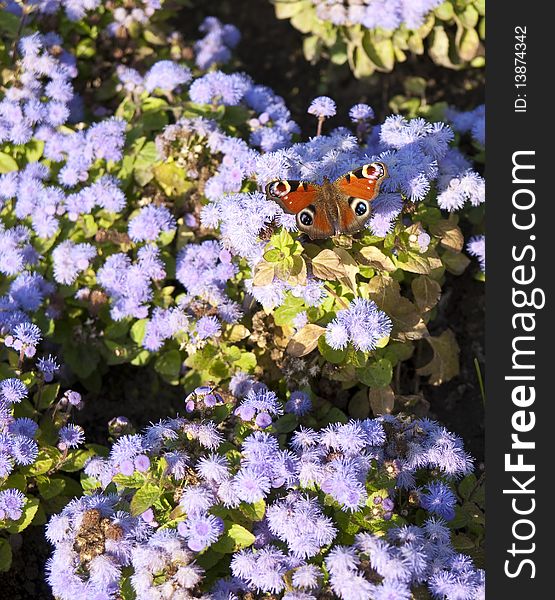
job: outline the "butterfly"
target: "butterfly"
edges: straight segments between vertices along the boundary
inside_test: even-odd
[[[324,239],[340,234],[353,234],[364,228],[371,214],[371,202],[377,197],[381,183],[388,175],[386,165],[381,162],[372,162],[345,174],[334,181],[325,178],[321,185],[297,180],[273,180],[267,184],[265,190],[267,198],[277,202],[285,212],[296,215],[296,222],[299,230],[305,233],[312,239]]]

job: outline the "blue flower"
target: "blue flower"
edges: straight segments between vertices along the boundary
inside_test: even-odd
[[[372,120],[374,117],[374,111],[369,105],[360,103],[352,106],[349,112],[350,119],[355,123],[361,121]]]
[[[348,308],[339,311],[335,320],[328,324],[326,332],[326,341],[333,349],[343,349],[350,341],[356,349],[367,352],[375,349],[378,341],[391,333],[392,325],[391,319],[383,312],[379,310],[373,301],[360,298],[356,298]]]
[[[140,209],[139,213],[129,220],[128,231],[129,235],[134,242],[139,242],[143,241],[154,242],[158,237],[162,233],[168,232],[176,228],[176,222],[169,210],[162,206],[149,205]]]
[[[0,382],[0,399],[9,404],[19,403],[22,400],[27,397],[28,393],[27,388],[23,382],[16,378],[8,378]]]
[[[0,492],[0,520],[9,520],[16,521],[23,515],[23,509],[26,499],[24,494],[20,491],[16,489],[7,489]]]
[[[149,70],[144,77],[144,86],[147,91],[151,93],[157,88],[163,91],[171,92],[186,83],[191,79],[191,74],[189,69],[174,62],[169,60],[157,61]]]
[[[39,358],[37,362],[37,367],[42,373],[45,382],[49,382],[53,380],[54,374],[58,372],[61,366],[57,363],[56,358],[51,355],[47,355],[49,356]]]
[[[456,497],[446,484],[440,482],[431,482],[420,495],[420,503],[423,508],[447,520],[453,519],[455,515],[454,508],[456,504]]]
[[[336,113],[336,103],[330,98],[326,96],[321,96],[314,99],[311,103],[309,107],[307,112],[310,114],[320,118],[326,118],[333,117]]]
[[[312,403],[307,393],[299,391],[294,391],[296,392],[291,393],[290,397],[285,406],[285,412],[292,413],[298,416],[303,416],[309,412],[312,408]]]
[[[188,516],[187,520],[179,524],[178,529],[179,533],[186,538],[188,547],[193,551],[200,552],[216,542],[223,532],[224,528],[222,519],[211,514],[199,513],[195,513]]]

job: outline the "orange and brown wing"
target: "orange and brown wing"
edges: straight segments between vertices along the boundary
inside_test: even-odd
[[[310,205],[314,205],[318,191],[318,187],[312,184],[295,180],[274,180],[267,184],[265,190],[268,198],[278,203],[284,211],[293,214],[297,214],[303,209]]]
[[[381,183],[387,176],[387,169],[384,163],[378,162],[373,162],[349,172],[335,181],[334,183],[341,196],[338,206],[338,225],[341,233],[352,234],[364,228],[371,214],[371,202],[377,197]]]
[[[380,186],[382,182],[387,176],[387,169],[384,163],[380,162],[374,162],[365,165],[355,170],[349,172],[336,180],[336,184],[342,192],[349,198],[360,198],[364,200],[371,201],[378,195]]]

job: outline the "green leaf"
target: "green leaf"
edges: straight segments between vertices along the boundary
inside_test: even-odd
[[[161,496],[161,490],[157,485],[147,482],[135,492],[130,504],[130,511],[133,516],[137,516],[143,513],[155,503]]]
[[[414,296],[414,300],[419,309],[423,312],[431,310],[438,303],[441,293],[441,287],[439,283],[429,277],[423,275],[416,278],[412,281],[411,286]]]
[[[282,416],[273,423],[273,428],[276,433],[288,433],[294,431],[298,423],[297,416],[291,413],[289,413]]]
[[[33,139],[26,144],[25,149],[25,157],[28,162],[35,162],[39,160],[42,156],[44,148],[44,141]]]
[[[390,386],[379,388],[372,388],[369,390],[368,397],[372,411],[375,416],[391,413],[394,407],[394,401],[395,399],[393,391]]]
[[[239,510],[249,519],[256,522],[262,520],[265,514],[266,510],[266,502],[262,499],[252,504],[250,504],[243,502],[239,505]]]
[[[42,390],[37,391],[35,395],[35,401],[38,402],[38,409],[44,409],[48,408],[53,405],[57,397],[60,387],[60,383],[54,384],[48,384],[43,386]]]
[[[392,375],[393,371],[391,363],[388,359],[383,358],[371,363],[367,366],[357,369],[356,373],[360,381],[371,388],[383,388],[387,386],[391,383]]]
[[[294,319],[305,307],[304,300],[289,293],[286,297],[285,301],[274,312],[274,321],[278,326],[292,325]]]
[[[12,561],[12,551],[11,546],[8,539],[4,538],[0,538],[0,572],[6,572],[10,569]]]
[[[17,171],[19,168],[17,162],[9,155],[0,151],[0,174],[7,173],[13,171]]]
[[[476,30],[472,28],[473,29],[465,29],[458,45],[459,54],[462,60],[467,61],[471,61],[477,54],[480,44],[479,36]]]
[[[36,476],[41,475],[47,472],[61,459],[61,452],[55,448],[49,447],[44,447],[39,450],[36,461],[31,465],[20,469],[23,474]]]
[[[329,362],[333,364],[341,364],[345,359],[347,355],[347,348],[340,349],[336,350],[330,347],[326,340],[323,334],[318,341],[318,348],[322,356]]]
[[[252,545],[256,538],[250,531],[238,524],[234,523],[227,529],[228,522],[226,525],[226,531],[217,542],[210,547],[212,551],[228,554]]]
[[[467,256],[460,252],[455,252],[451,250],[447,250],[442,254],[441,259],[447,271],[456,275],[461,275],[466,269],[470,263],[470,260]]]
[[[154,368],[161,376],[170,381],[178,380],[180,374],[182,362],[181,356],[179,351],[174,349],[165,352],[157,358],[154,364]]]
[[[97,368],[100,359],[100,355],[97,349],[91,345],[67,343],[64,347],[64,359],[67,364],[79,378],[84,379],[90,376]]]
[[[37,479],[37,484],[40,496],[46,500],[53,498],[57,496],[63,492],[66,484],[64,480],[56,477],[52,478],[45,476],[38,476]]]
[[[477,480],[475,474],[470,474],[464,478],[461,482],[458,487],[459,492],[463,499],[468,500],[471,494],[476,488]]]
[[[140,319],[133,324],[130,330],[130,337],[137,345],[141,345],[145,336],[146,326],[149,321],[148,319]]]
[[[367,30],[363,38],[362,45],[366,53],[372,62],[377,65],[380,70],[389,71],[393,69],[395,62],[395,54],[392,40],[388,38],[379,40],[373,33],[372,31]]]
[[[448,21],[452,19],[454,15],[454,9],[451,1],[444,2],[434,10],[435,15],[440,19],[444,21]]]
[[[61,468],[62,471],[69,472],[75,472],[81,470],[85,464],[88,459],[95,455],[95,451],[92,449],[78,449],[70,451],[68,455]]]
[[[185,192],[189,186],[189,183],[184,170],[174,163],[166,163],[155,167],[153,170],[156,180],[168,196],[174,196],[179,195]]]
[[[442,266],[441,260],[437,257],[433,251],[429,251],[425,254],[421,254],[411,251],[407,251],[403,253],[399,253],[399,258],[395,260],[396,267],[408,272],[420,274],[430,274],[433,270]]]

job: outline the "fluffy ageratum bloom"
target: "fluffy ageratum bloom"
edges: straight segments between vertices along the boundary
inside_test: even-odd
[[[121,499],[115,495],[93,494],[72,500],[59,514],[51,518],[46,528],[46,537],[54,546],[53,553],[46,566],[46,578],[52,589],[54,595],[61,600],[67,600],[89,596],[98,597],[109,597],[119,590],[123,567],[129,566],[132,550],[148,539],[148,525],[143,521],[122,510]],[[83,549],[84,539],[94,538],[94,551],[89,542],[87,554]]]
[[[285,587],[284,576],[288,570],[300,565],[302,561],[286,555],[275,546],[270,544],[266,547],[258,550],[246,549],[234,554],[231,563],[231,571],[234,576],[244,581],[258,591],[263,592],[280,593]]]
[[[289,549],[292,554],[301,558],[308,558],[316,555],[322,547],[331,544],[337,532],[332,520],[324,515],[321,508],[315,499],[292,491],[287,497],[268,506],[266,516],[270,531],[278,538],[288,544]]]
[[[460,112],[452,108],[447,109],[445,114],[446,118],[450,120],[454,129],[461,134],[471,133],[473,140],[483,146],[485,143],[485,105],[480,105],[473,110]]]
[[[285,412],[291,413],[299,416],[303,416],[309,412],[312,408],[312,403],[308,394],[304,392],[300,391],[292,392],[285,406]]]
[[[143,241],[152,242],[156,241],[160,234],[174,230],[176,227],[176,222],[172,214],[166,207],[162,206],[149,205],[143,208],[129,221],[128,228],[128,232],[131,239],[135,242],[139,242]]]
[[[142,344],[147,350],[156,351],[160,349],[165,341],[180,333],[188,330],[189,326],[189,319],[183,310],[178,307],[174,307],[166,309],[156,307],[153,312],[152,315],[146,324],[145,333]]]
[[[264,499],[271,489],[271,483],[268,478],[259,474],[251,466],[240,470],[233,479],[233,484],[235,492],[238,498],[248,503],[254,503]]]
[[[441,0],[365,0],[361,2],[357,0],[313,0],[318,18],[336,26],[348,26],[360,25],[368,29],[383,29],[391,32],[402,26],[411,30],[416,30],[422,26],[428,13],[441,4]]]
[[[4,342],[7,347],[10,347],[28,357],[33,357],[36,352],[36,347],[42,338],[42,333],[40,329],[37,325],[28,322],[24,322],[16,325],[11,333],[6,337]]]
[[[111,316],[116,320],[120,320],[128,316],[139,318],[146,318],[148,314],[148,305],[152,297],[151,282],[164,278],[166,274],[164,265],[160,258],[160,250],[151,244],[143,247],[138,251],[136,259],[133,263],[127,254],[119,253],[110,255],[104,264],[97,272],[97,281],[107,292],[112,299]]]
[[[194,102],[200,104],[210,104],[232,106],[239,104],[253,83],[247,75],[240,73],[226,74],[220,71],[213,71],[195,80],[191,85],[189,91],[190,99]]]
[[[97,252],[96,248],[92,245],[87,243],[76,244],[69,240],[62,242],[53,250],[52,255],[54,266],[54,277],[57,282],[66,285],[70,285],[76,280],[78,275],[89,267],[91,260],[96,256]]]
[[[131,551],[131,564],[133,568],[131,582],[138,600],[161,596],[165,590],[178,597],[191,597],[186,590],[192,590],[202,581],[204,572],[194,561],[194,554],[185,547],[182,539],[176,531],[166,529],[157,531],[144,544],[136,544]]]
[[[420,495],[420,503],[423,508],[447,520],[453,519],[455,515],[454,508],[456,504],[456,497],[449,487],[440,481],[430,483]]]
[[[357,298],[351,302],[348,309],[339,310],[336,318],[326,327],[326,341],[333,349],[341,349],[346,347],[349,342],[358,350],[367,352],[376,349],[378,341],[390,335],[392,327],[391,319],[383,311],[379,310],[373,301]]]
[[[20,403],[28,394],[28,390],[23,382],[16,378],[7,378],[0,382],[0,400],[8,404]]]
[[[178,528],[179,533],[187,539],[187,544],[190,549],[196,552],[200,552],[216,542],[223,532],[224,528],[223,520],[213,515],[204,513],[194,513],[189,515],[186,521],[179,523]]]
[[[54,356],[48,354],[48,356],[39,358],[37,362],[37,367],[42,374],[44,381],[48,383],[48,382],[52,381],[54,376],[61,368]]]
[[[336,103],[330,98],[326,96],[321,96],[314,99],[311,103],[308,109],[308,113],[315,116],[319,118],[326,118],[333,117],[336,113]]]
[[[204,71],[214,65],[227,63],[231,58],[231,49],[235,48],[239,42],[241,37],[239,30],[235,26],[228,24],[223,24],[215,17],[206,17],[198,29],[206,35],[194,44],[195,56],[196,65]]]
[[[14,489],[7,489],[0,492],[0,521],[10,520],[12,521],[16,521],[23,515],[23,509],[26,499],[25,495],[20,490]]]
[[[349,116],[353,122],[358,123],[356,122],[363,121],[372,120],[374,117],[374,111],[369,105],[360,103],[352,106],[349,112]]]
[[[254,420],[257,425],[262,428],[268,427],[272,422],[272,418],[283,414],[283,408],[276,394],[264,387],[253,389],[248,392],[245,398],[234,412],[244,421],[250,421]]]
[[[0,141],[8,141],[16,145],[24,144],[30,141],[35,131],[42,129],[46,132],[54,133],[55,129],[66,122],[70,115],[70,104],[75,96],[70,81],[77,73],[75,66],[75,58],[60,48],[61,39],[55,35],[43,35],[35,33],[24,37],[19,42],[15,84],[10,87],[0,103]]]
[[[85,434],[83,429],[80,425],[68,424],[61,428],[58,433],[59,437],[58,446],[61,450],[76,448],[85,441]]]
[[[481,271],[485,273],[486,256],[485,235],[477,235],[479,236],[474,236],[469,239],[466,246],[467,252],[478,259]]]
[[[151,94],[156,88],[167,92],[171,92],[188,82],[191,78],[191,71],[186,67],[169,60],[162,60],[154,64],[145,75],[144,80],[144,87]]]
[[[437,201],[440,208],[447,210],[451,212],[462,208],[467,200],[473,206],[477,206],[485,202],[485,180],[475,172],[469,170],[457,176],[452,178],[445,189],[438,195]]]

